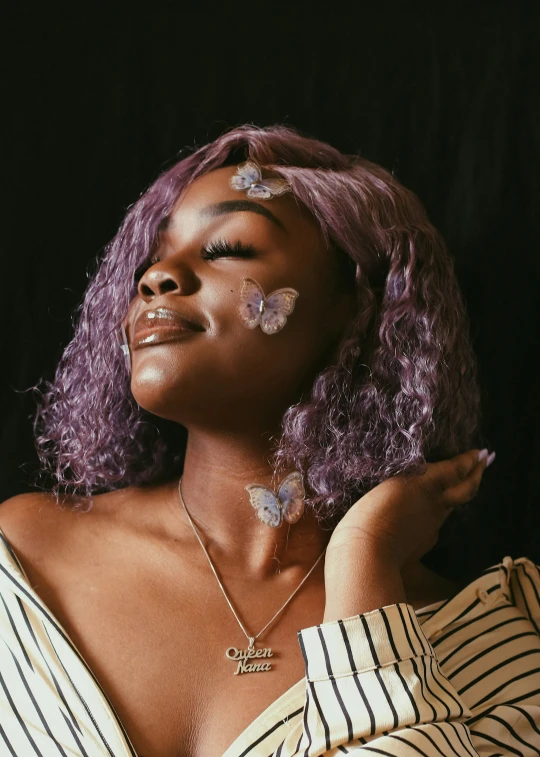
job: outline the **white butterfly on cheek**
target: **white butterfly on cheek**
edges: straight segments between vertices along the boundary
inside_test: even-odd
[[[243,284],[240,295],[239,313],[246,326],[250,329],[256,328],[259,324],[265,334],[269,335],[279,332],[285,325],[288,317],[293,311],[299,293],[291,288],[283,288],[274,291],[266,297],[262,288],[254,279],[244,278]]]

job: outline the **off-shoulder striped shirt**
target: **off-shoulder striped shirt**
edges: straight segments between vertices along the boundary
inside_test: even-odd
[[[416,611],[406,603],[385,606],[374,611],[300,630],[298,638],[305,664],[305,676],[254,720],[226,751],[224,757],[311,757],[361,753],[394,757],[445,757],[515,755],[540,755],[540,576],[537,566],[526,558],[504,558],[500,564],[489,568],[453,598]],[[17,557],[0,530],[0,757],[137,757],[130,739],[100,684],[61,625],[32,588]]]

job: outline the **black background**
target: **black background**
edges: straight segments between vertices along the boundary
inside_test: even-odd
[[[358,152],[391,170],[420,197],[451,249],[471,316],[475,347],[480,360],[485,436],[498,454],[466,519],[449,522],[432,559],[446,574],[478,570],[506,555],[527,555],[540,563],[539,470],[539,388],[536,354],[540,345],[539,160],[539,3],[525,1],[452,3],[436,2],[277,3],[260,1],[232,5],[148,4],[146,13],[118,5],[99,12],[75,3],[69,8],[20,4],[11,8],[4,29],[2,174],[5,188],[2,261],[2,349],[1,499],[30,489],[37,463],[31,439],[32,394],[22,391],[44,377],[49,379],[72,331],[71,313],[82,297],[93,261],[114,233],[126,209],[185,145],[202,144],[218,136],[225,128],[245,122],[291,124],[348,152]]]

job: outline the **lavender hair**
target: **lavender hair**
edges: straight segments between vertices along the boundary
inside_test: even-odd
[[[452,261],[437,230],[430,224],[417,197],[384,169],[356,155],[346,155],[331,146],[282,125],[261,128],[247,124],[231,130],[188,155],[162,174],[129,210],[115,238],[111,241],[76,313],[78,317],[75,332],[58,365],[54,381],[38,392],[38,409],[34,423],[36,446],[43,470],[54,478],[53,490],[92,499],[92,494],[133,485],[139,486],[169,480],[181,474],[187,433],[183,427],[150,414],[138,406],[130,392],[128,371],[115,337],[136,290],[133,273],[151,255],[160,222],[172,209],[179,195],[197,176],[248,157],[289,180],[295,197],[313,213],[328,245],[354,262],[357,312],[335,353],[336,358],[316,376],[311,393],[286,411],[273,459],[276,472],[295,468],[302,471],[307,485],[307,504],[322,517],[342,512],[363,494],[391,475],[421,473],[426,461],[448,458],[476,445],[480,416],[480,393],[467,313]]]

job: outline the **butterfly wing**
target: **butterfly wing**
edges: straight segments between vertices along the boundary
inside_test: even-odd
[[[253,183],[250,187],[246,194],[249,197],[255,199],[269,199],[272,197],[272,193],[269,188],[262,183]]]
[[[288,183],[286,179],[279,177],[281,178],[266,178],[262,179],[260,183],[264,185],[270,191],[273,196],[279,196],[287,192],[292,191],[290,184]]]
[[[239,312],[242,319],[248,328],[252,329],[259,325],[261,313],[261,304],[264,299],[264,294],[262,288],[253,279],[245,278],[243,284],[240,294],[240,301]]]
[[[304,511],[304,502],[305,492],[301,472],[295,471],[285,478],[281,484],[278,491],[278,498],[282,508],[283,518],[288,522],[292,524],[296,523],[301,517]]]
[[[264,178],[252,184],[247,193],[248,196],[257,199],[268,199],[274,196],[279,196],[291,190],[290,186],[286,180],[281,178]]]
[[[239,190],[244,190],[261,179],[261,174],[257,165],[249,161],[248,161],[237,166],[237,174],[231,177],[228,184],[234,189]]]
[[[258,518],[267,525],[274,528],[280,526],[282,519],[282,513],[280,504],[274,492],[266,487],[256,484],[251,484],[245,487],[249,494],[251,504],[255,510]]]
[[[272,334],[282,329],[287,320],[287,316],[291,314],[294,308],[295,302],[299,294],[297,291],[291,288],[282,288],[271,293],[265,301],[265,309],[261,319],[261,327],[265,334]]]

